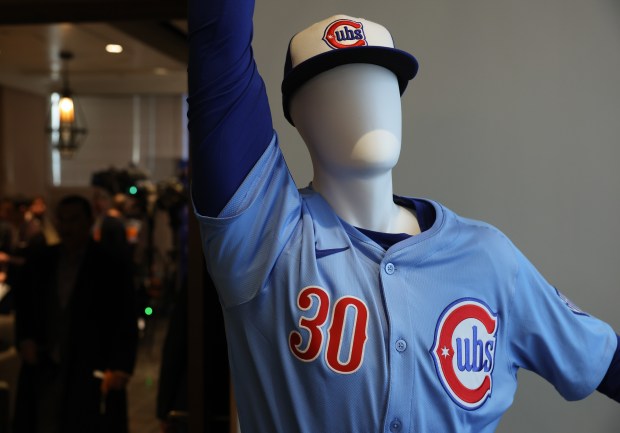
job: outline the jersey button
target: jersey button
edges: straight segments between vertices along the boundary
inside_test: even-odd
[[[399,339],[398,341],[397,339],[395,346],[397,351],[399,352],[403,352],[406,350],[407,346],[407,344],[405,340]]]
[[[390,431],[394,432],[398,432],[401,430],[402,426],[402,425],[399,419],[396,418],[390,422]]]
[[[385,267],[385,270],[388,275],[392,275],[395,271],[395,267],[393,263],[387,263]]]

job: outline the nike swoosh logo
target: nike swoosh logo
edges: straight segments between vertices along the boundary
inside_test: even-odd
[[[317,259],[321,258],[341,252],[345,251],[349,249],[349,246],[346,247],[330,249],[321,249],[315,248],[316,256]]]

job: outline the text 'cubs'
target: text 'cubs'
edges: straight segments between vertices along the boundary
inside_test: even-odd
[[[463,298],[454,302],[445,309],[438,320],[435,333],[434,343],[431,351],[439,379],[452,400],[464,409],[473,410],[482,406],[492,392],[492,375],[496,344],[496,334],[498,326],[497,317],[485,303],[479,300],[470,298]]]
[[[341,19],[333,22],[327,27],[324,33],[323,39],[331,49],[337,49],[363,46],[367,45],[366,36],[365,36],[362,23],[356,21],[345,19]]]

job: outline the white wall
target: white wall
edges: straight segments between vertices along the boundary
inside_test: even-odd
[[[0,88],[0,193],[11,195],[22,194],[26,196],[33,196],[39,194],[44,194],[48,185],[49,167],[49,154],[45,136],[46,101],[42,96],[8,88]]]
[[[86,121],[88,134],[82,146],[71,159],[59,159],[60,164],[54,168],[52,153],[45,132],[46,118],[49,107],[47,97],[9,88],[0,88],[0,193],[11,196],[20,195],[30,197],[41,194],[53,200],[66,193],[78,191],[88,194],[92,173],[112,167],[123,169],[133,163],[150,174],[152,180],[158,182],[176,174],[176,160],[186,155],[184,95],[159,95],[113,96],[79,95],[78,100]]]
[[[382,1],[324,0],[302,1],[258,0],[255,16],[255,54],[268,88],[276,125],[289,166],[300,187],[308,183],[311,175],[310,162],[301,139],[282,117],[279,89],[287,43],[295,32],[316,21],[339,12],[367,18],[382,23],[392,30],[397,46],[413,53],[419,59],[420,71],[403,98],[404,124],[403,152],[395,176],[396,193],[437,199],[464,216],[487,220],[508,234],[549,280],[585,310],[605,320],[620,332],[620,265],[620,223],[620,60],[620,3],[614,0],[481,1],[395,0]],[[620,410],[617,404],[597,393],[584,401],[568,403],[547,384],[529,372],[521,371],[516,401],[500,425],[498,432],[618,433],[620,426]]]
[[[73,158],[61,161],[61,185],[66,186],[89,185],[91,173],[112,167],[123,169],[133,163],[150,174],[155,181],[164,179],[175,174],[175,161],[181,157],[183,145],[183,95],[165,96],[135,96],[84,96],[79,99],[87,122],[88,134],[83,145]]]

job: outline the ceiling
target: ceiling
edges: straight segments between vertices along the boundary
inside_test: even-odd
[[[121,94],[178,94],[186,92],[186,71],[187,63],[186,40],[187,33],[185,0],[0,0],[0,85],[43,95],[61,87],[63,74],[68,74],[69,83],[73,93],[87,95]],[[123,51],[119,54],[106,53],[105,46],[110,43],[123,45]],[[72,60],[62,61],[60,51],[70,51],[73,55]]]

